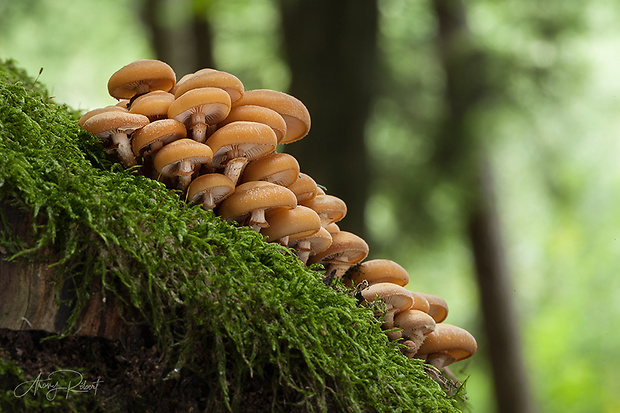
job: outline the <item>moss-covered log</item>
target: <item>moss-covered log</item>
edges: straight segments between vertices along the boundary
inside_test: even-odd
[[[196,398],[193,405],[205,411],[249,411],[248,394],[259,394],[262,406],[277,411],[391,412],[396,411],[458,411],[463,392],[448,396],[442,387],[426,374],[421,361],[407,359],[387,339],[371,309],[359,306],[354,298],[324,285],[320,272],[306,267],[284,247],[266,243],[258,233],[226,223],[212,213],[184,203],[176,191],[169,191],[160,183],[135,175],[108,161],[97,139],[78,128],[75,114],[68,107],[54,103],[32,80],[6,62],[0,66],[0,233],[0,251],[5,265],[19,265],[23,269],[2,276],[25,276],[34,261],[58,281],[57,287],[70,283],[73,292],[67,296],[57,289],[58,295],[70,298],[55,304],[69,308],[61,329],[52,320],[58,346],[84,331],[84,315],[90,312],[94,302],[114,302],[119,315],[127,320],[129,315],[144,320],[153,338],[153,356],[158,367],[149,371],[149,385],[176,389],[169,394]],[[90,397],[106,410],[140,406],[139,400],[149,394],[120,395],[109,391]],[[0,348],[0,369],[17,379],[25,374],[10,334],[4,334],[9,343]],[[97,363],[110,383],[127,356],[119,349],[117,357]],[[23,409],[28,398],[15,399],[10,389],[3,389],[0,404]],[[27,216],[27,236],[14,225],[13,212]],[[97,345],[114,347],[114,339]],[[40,348],[39,335],[31,347]],[[131,398],[119,404],[119,397]]]

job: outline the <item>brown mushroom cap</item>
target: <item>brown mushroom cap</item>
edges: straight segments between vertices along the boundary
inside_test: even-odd
[[[291,241],[302,238],[308,237],[318,232],[321,227],[318,214],[309,208],[298,205],[295,209],[283,208],[275,208],[266,212],[265,219],[269,223],[269,227],[261,229],[261,233],[266,236],[266,241],[271,242],[282,241],[283,245],[288,246]]]
[[[416,351],[420,347],[426,336],[436,329],[436,321],[429,315],[426,312],[410,308],[399,313],[394,316],[394,326],[402,329],[402,336],[407,339],[415,343]]]
[[[192,131],[193,139],[199,142],[203,142],[206,138],[206,129],[208,125],[215,125],[222,120],[228,115],[231,106],[230,97],[223,89],[210,87],[192,89],[175,99],[168,109],[168,118],[173,118],[182,122]]]
[[[252,227],[252,229],[258,232],[261,228],[265,228],[270,225],[265,219],[265,211],[276,207],[293,208],[297,207],[295,195],[288,189],[279,185],[264,181],[252,181],[237,186],[233,194],[224,200],[218,207],[218,213],[224,220],[231,221],[235,221],[242,225],[246,224]]]
[[[93,109],[83,114],[78,121],[78,126],[82,127],[86,121],[92,117],[101,113],[112,111],[127,112],[127,109],[116,105],[110,105],[105,107],[97,108]]]
[[[266,107],[254,105],[245,105],[241,106],[233,106],[228,115],[223,121],[218,124],[218,128],[235,121],[249,121],[263,123],[271,127],[276,134],[277,142],[280,143],[283,139],[286,133],[286,123],[283,117],[277,112]]]
[[[135,113],[145,115],[152,121],[165,118],[167,117],[168,110],[174,99],[174,95],[168,92],[161,90],[157,90],[142,95],[136,98],[131,104],[129,111],[131,113]]]
[[[103,142],[109,151],[116,150],[122,164],[127,167],[136,165],[136,161],[130,145],[129,135],[141,128],[147,125],[149,121],[147,117],[139,114],[132,114],[126,111],[106,111],[95,115],[86,120],[83,125],[83,129],[97,136],[97,137],[111,141],[111,144]]]
[[[325,228],[321,227],[316,233],[302,238],[294,237],[295,239],[289,238],[289,247],[290,247],[296,250],[296,254],[303,264],[306,264],[310,256],[315,255],[324,251],[331,245],[332,241],[331,235]],[[298,204],[297,208],[303,207]]]
[[[189,75],[184,76],[177,84],[172,91],[177,99],[189,90],[206,87],[214,87],[222,89],[229,94],[232,103],[238,100],[244,95],[244,87],[242,82],[235,76],[227,72],[206,68]]]
[[[368,244],[360,237],[352,233],[345,231],[339,231],[331,234],[332,238],[332,243],[326,250],[310,257],[308,261],[312,264],[317,263],[323,263],[326,267],[326,272],[329,273],[335,270],[335,277],[339,278],[353,265],[365,259],[369,252]]]
[[[325,229],[331,234],[340,231],[340,227],[335,223],[331,223],[327,225],[326,224]]]
[[[154,166],[156,170],[164,176],[173,177],[178,177],[178,188],[185,191],[191,181],[191,176],[198,165],[206,163],[212,158],[212,150],[206,145],[187,138],[182,138],[168,144],[158,151],[154,159]]]
[[[287,187],[297,179],[300,171],[298,161],[292,155],[285,153],[272,153],[256,159],[249,162],[245,168],[241,177],[241,182],[255,181],[262,180],[278,184]]]
[[[158,119],[146,125],[142,128],[134,133],[132,140],[132,147],[133,153],[137,156],[142,156],[148,152],[155,153],[165,145],[173,141],[186,137],[187,131],[184,125],[179,121],[172,119]]]
[[[310,115],[305,105],[298,99],[286,93],[267,89],[258,89],[254,90],[245,91],[243,97],[235,103],[235,106],[250,105],[255,105],[267,107],[281,114],[286,122],[287,127],[287,131],[283,140],[279,143],[284,144],[296,141],[307,135],[311,126],[311,120]]]
[[[337,222],[341,220],[346,216],[347,210],[346,202],[336,196],[324,194],[326,195],[317,195],[313,198],[300,202],[300,204],[309,207],[317,212],[321,218],[322,224],[324,227],[331,223]]]
[[[477,344],[475,339],[467,330],[453,325],[442,323],[438,323],[434,331],[427,336],[416,354],[417,358],[426,358],[427,362],[438,368],[444,367],[452,363],[466,359],[474,355],[477,350]]]
[[[428,312],[430,316],[434,318],[437,323],[440,323],[446,319],[449,311],[446,301],[442,298],[436,295],[425,293],[417,292],[421,295],[426,299],[429,304],[429,308]]]
[[[118,99],[130,99],[137,95],[140,95],[155,90],[160,90],[169,91],[175,84],[176,80],[176,76],[172,68],[164,62],[158,60],[142,59],[133,62],[123,67],[117,71],[109,78],[108,85],[108,90],[110,95]]]
[[[395,315],[403,311],[410,309],[414,302],[414,297],[409,290],[399,285],[387,282],[374,284],[360,292],[366,301],[371,302],[379,299],[386,304],[386,313],[384,317],[385,328],[393,328]]]
[[[406,286],[409,282],[409,274],[402,266],[392,260],[384,259],[373,259],[362,263],[350,271],[345,278],[345,283],[355,284],[356,285],[365,280],[371,285],[376,283],[385,282],[390,282],[402,286]]]
[[[235,187],[233,182],[223,174],[213,173],[201,175],[195,178],[190,184],[187,191],[189,201],[195,204],[201,204],[204,209],[214,209],[216,205],[225,199],[234,192]]]
[[[309,200],[313,198],[317,195],[317,187],[316,183],[313,178],[306,174],[300,172],[297,179],[293,183],[287,186],[296,194],[299,203]]]
[[[271,128],[264,124],[256,122],[242,121],[235,121],[224,126],[216,130],[208,139],[206,143],[211,147],[214,153],[210,166],[216,169],[225,167],[224,174],[230,177],[236,184],[247,163],[251,160],[268,154],[274,151],[277,145],[277,140],[275,134]]]

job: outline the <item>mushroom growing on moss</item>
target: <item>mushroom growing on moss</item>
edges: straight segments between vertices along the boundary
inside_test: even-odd
[[[331,234],[332,238],[332,244],[325,250],[309,258],[309,264],[320,263],[324,265],[327,274],[334,272],[334,278],[340,278],[352,266],[360,262],[365,259],[369,252],[369,248],[366,242],[360,237],[352,233],[345,231],[338,231]]]
[[[264,181],[252,181],[237,186],[233,194],[220,203],[217,210],[218,214],[226,221],[235,221],[241,225],[245,225],[250,226],[252,230],[258,232],[263,228],[267,228],[269,225],[265,218],[265,212],[270,209],[283,207],[291,209],[297,207],[295,195],[288,189],[279,185]]]
[[[266,89],[247,90],[241,99],[235,102],[234,106],[251,105],[263,106],[271,109],[279,113],[285,120],[287,127],[285,137],[278,143],[285,144],[299,140],[308,134],[311,126],[311,120],[310,115],[305,105],[298,99],[288,94],[278,91]]]
[[[163,176],[177,179],[176,187],[185,192],[197,167],[198,166],[208,162],[212,156],[212,150],[206,145],[187,138],[183,138],[170,143],[157,152],[154,159],[154,168]]]
[[[256,122],[242,121],[237,121],[228,124],[216,130],[209,138],[206,143],[212,148],[214,155],[209,165],[215,169],[224,168],[224,174],[230,178],[236,185],[244,169],[249,161],[266,155],[274,151],[277,145],[277,140],[275,134],[271,128],[264,124]]]
[[[402,329],[402,335],[408,343],[404,343],[407,347],[405,353],[410,359],[416,353],[424,341],[428,334],[435,330],[436,326],[435,320],[425,312],[411,308],[395,315],[394,320],[394,326]]]
[[[191,132],[191,137],[198,142],[204,142],[207,135],[207,128],[211,125],[215,125],[222,120],[228,115],[231,106],[230,97],[223,89],[210,87],[204,87],[202,88],[192,89],[175,99],[169,107],[168,112],[168,118],[172,118],[184,123]]]
[[[465,329],[452,325],[443,323],[439,323],[433,332],[428,335],[414,357],[424,359],[428,363],[440,369],[458,361],[464,360],[474,355],[477,350],[477,343],[474,337]]]
[[[356,285],[365,280],[371,285],[376,283],[389,282],[402,286],[406,286],[409,282],[409,274],[402,266],[392,260],[384,259],[375,259],[366,261],[348,271],[343,280],[344,284],[350,287]]]
[[[340,221],[346,216],[347,210],[346,203],[341,199],[332,195],[323,194],[321,195],[317,195],[311,199],[300,202],[300,204],[308,207],[316,211],[321,218],[322,226],[325,227],[331,223],[335,223]]]
[[[132,150],[137,159],[142,161],[143,165],[142,169],[145,175],[156,179],[157,177],[153,175],[153,159],[156,153],[165,145],[179,139],[185,138],[187,133],[185,126],[180,122],[173,119],[160,119],[150,123],[134,133],[132,140]]]
[[[187,190],[188,200],[195,204],[200,204],[205,210],[212,210],[222,201],[234,192],[235,187],[232,181],[226,175],[215,173],[211,173],[198,176],[191,182]]]
[[[117,152],[120,161],[124,167],[128,168],[136,165],[136,160],[131,147],[129,135],[141,128],[149,124],[149,119],[145,116],[137,114],[132,114],[123,110],[106,111],[95,115],[86,120],[82,126],[87,131],[98,137],[107,140],[103,142],[109,153]]]
[[[269,224],[269,227],[261,229],[261,233],[266,236],[266,241],[271,242],[277,242],[284,246],[293,247],[296,240],[308,237],[318,232],[321,227],[318,214],[309,208],[298,205],[295,209],[283,208],[275,208],[266,212],[265,218]]]
[[[274,152],[251,161],[247,164],[241,177],[241,182],[255,181],[262,180],[270,182],[287,187],[297,179],[300,171],[299,163],[292,155],[285,153],[276,153]]]
[[[170,91],[176,82],[176,76],[172,68],[164,62],[158,60],[146,59],[141,59],[130,63],[113,73],[108,82],[108,91],[111,96],[118,99],[131,99],[154,90]]]

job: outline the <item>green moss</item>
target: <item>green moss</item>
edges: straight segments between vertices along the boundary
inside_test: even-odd
[[[89,285],[100,279],[106,293],[122,297],[125,308],[139,311],[149,323],[167,362],[169,375],[198,374],[211,390],[210,405],[237,410],[244,382],[252,377],[273,382],[273,392],[312,411],[458,411],[458,398],[447,397],[438,384],[426,375],[419,361],[406,359],[389,342],[369,309],[357,306],[353,298],[325,286],[319,273],[306,268],[284,248],[264,242],[260,234],[222,222],[215,214],[183,203],[177,193],[152,180],[137,176],[107,161],[96,139],[77,127],[75,114],[70,108],[50,102],[44,91],[33,89],[34,81],[15,69],[11,62],[0,65],[0,201],[27,212],[35,218],[30,241],[11,233],[4,217],[0,245],[15,260],[38,260],[43,247],[52,247],[55,256],[50,257],[78,285],[74,320],[88,297]]]

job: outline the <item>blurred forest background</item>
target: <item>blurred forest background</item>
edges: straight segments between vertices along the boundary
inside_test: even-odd
[[[312,129],[305,139],[281,149],[297,155],[303,170],[348,204],[349,212],[340,227],[363,236],[371,246],[369,258],[389,258],[403,265],[411,275],[410,288],[443,296],[452,309],[447,322],[467,328],[479,339],[479,353],[471,360],[454,366],[455,375],[466,380],[471,409],[475,412],[620,412],[620,298],[619,254],[620,204],[620,69],[620,3],[612,1],[456,0],[106,0],[0,0],[0,59],[13,58],[34,77],[43,68],[40,78],[57,100],[83,111],[115,103],[106,91],[107,80],[114,71],[137,58],[157,58],[168,62],[180,76],[208,66],[236,74],[248,89],[265,88],[287,91],[305,103],[312,116]]]

